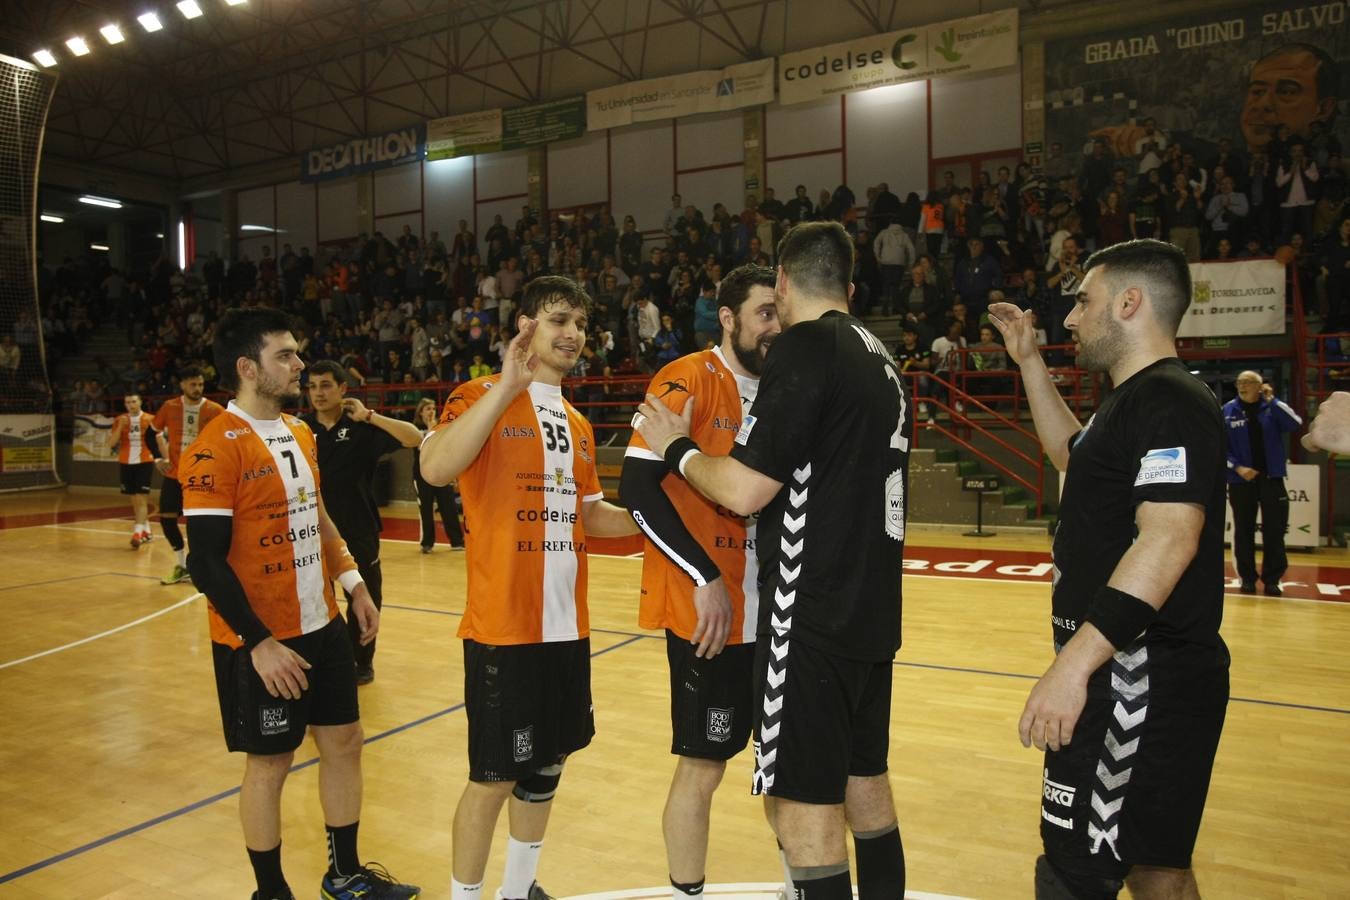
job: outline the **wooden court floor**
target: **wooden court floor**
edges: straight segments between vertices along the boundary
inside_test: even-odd
[[[241,758],[226,753],[220,736],[203,603],[190,585],[162,586],[157,581],[173,562],[162,538],[140,551],[129,550],[120,499],[105,492],[54,491],[0,498],[0,769],[0,897],[49,898],[157,897],[246,898],[253,887],[236,819]],[[926,575],[905,581],[905,643],[895,667],[891,762],[912,890],[965,897],[1028,898],[1038,840],[1040,758],[1016,743],[1015,727],[1027,690],[1050,659],[1047,584]],[[1230,597],[1223,631],[1233,651],[1233,695],[1194,863],[1205,897],[1350,897],[1350,603]],[[464,594],[464,557],[443,547],[424,557],[413,542],[385,542],[385,598],[375,684],[361,690],[366,746],[362,851],[437,898],[449,897],[450,820],[466,776],[461,649],[454,635]],[[634,626],[640,561],[616,556],[592,559],[593,682],[598,732],[593,745],[568,762],[544,850],[539,880],[553,893],[569,896],[663,885],[667,881],[659,822],[670,771],[664,643]],[[747,752],[733,761],[715,803],[708,882],[768,882],[780,877],[774,846],[748,788],[750,760]],[[291,775],[284,800],[284,861],[297,897],[315,896],[325,857],[315,765],[304,765]],[[971,539],[913,529],[909,552],[934,559],[976,545]],[[978,543],[979,550],[1047,551],[1047,537],[1009,536]],[[503,819],[485,889],[496,890],[504,853]],[[1321,551],[1318,565],[1350,568],[1343,551]],[[301,764],[315,757],[309,742],[296,755]]]

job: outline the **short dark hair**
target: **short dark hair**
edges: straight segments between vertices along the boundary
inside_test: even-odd
[[[1115,292],[1131,286],[1130,281],[1146,290],[1161,322],[1175,335],[1191,302],[1192,285],[1188,262],[1183,252],[1173,245],[1152,239],[1137,239],[1116,244],[1093,253],[1084,267],[1085,274],[1099,267]]]
[[[1303,51],[1313,56],[1317,62],[1316,84],[1318,100],[1330,97],[1339,97],[1339,90],[1337,64],[1326,50],[1307,43],[1295,42],[1282,45],[1264,55],[1253,63],[1250,71],[1260,64],[1270,59]]]
[[[201,368],[195,365],[189,365],[180,369],[178,373],[178,379],[181,381],[200,377],[204,377],[204,373]]]
[[[340,363],[331,359],[324,359],[311,364],[308,368],[308,378],[310,382],[322,375],[331,375],[338,385],[347,385],[349,381],[348,373]]]
[[[541,276],[532,280],[524,287],[519,307],[519,314],[532,318],[538,317],[546,306],[559,303],[574,309],[579,309],[589,318],[593,305],[592,299],[584,289],[571,279],[560,276]]]
[[[728,307],[735,315],[749,296],[751,289],[756,286],[766,287],[773,291],[776,281],[776,274],[771,268],[750,264],[737,267],[725,275],[718,288],[718,307]]]
[[[239,358],[247,358],[261,365],[261,352],[268,335],[293,332],[292,318],[282,311],[265,307],[230,309],[220,318],[213,343],[213,355],[221,388],[234,391],[239,389],[237,362]]]
[[[833,221],[798,224],[790,229],[778,244],[777,257],[779,265],[787,276],[806,293],[819,296],[847,299],[854,265],[854,243],[840,223]]]

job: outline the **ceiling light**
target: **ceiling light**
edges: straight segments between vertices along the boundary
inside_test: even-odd
[[[122,203],[116,200],[89,195],[83,195],[78,198],[79,202],[89,205],[114,209],[118,209],[122,208]]]
[[[194,19],[203,15],[203,11],[195,0],[180,0],[176,5],[182,15],[188,19]]]
[[[111,249],[108,245],[97,243],[91,243],[89,246],[91,250],[108,252]]]
[[[137,20],[146,32],[152,33],[161,30],[163,26],[155,12],[151,11],[140,15]]]
[[[54,224],[60,224],[64,222],[64,218],[54,214],[43,213],[39,217],[41,221]]]
[[[239,226],[239,231],[259,232],[274,233],[275,231],[272,227],[263,225],[245,224]]]
[[[43,49],[33,53],[32,58],[42,66],[49,68],[55,66],[58,62],[50,50]]]
[[[100,28],[100,32],[109,45],[115,45],[124,42],[124,37],[117,25],[111,23]]]
[[[249,1],[247,0],[225,0],[226,4],[232,6],[236,6],[243,5]]]
[[[160,232],[161,233],[155,233],[155,238],[157,239],[161,239],[161,241],[164,237],[164,233]]]
[[[80,57],[88,55],[90,51],[84,39],[80,36],[74,36],[66,41],[65,44],[75,56]]]

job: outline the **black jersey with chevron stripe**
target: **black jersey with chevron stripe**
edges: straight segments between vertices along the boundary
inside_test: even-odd
[[[795,324],[777,338],[766,360],[757,397],[731,452],[737,460],[785,485],[759,517],[760,635],[779,634],[848,658],[886,661],[893,656],[901,640],[901,578],[909,452],[913,423],[912,406],[898,369],[884,345],[853,316],[833,310],[814,320]]]

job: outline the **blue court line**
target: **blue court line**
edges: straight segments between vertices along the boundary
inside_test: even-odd
[[[897,660],[892,665],[902,667],[1027,680],[1039,680],[1039,675],[940,664],[909,662]],[[1230,697],[1230,701],[1290,709],[1350,715],[1350,709],[1241,697]],[[385,608],[452,616],[463,616],[462,612],[389,604],[385,604]],[[664,639],[664,635],[592,628],[591,632],[627,636],[633,639]],[[615,646],[622,646],[633,641],[629,640]]]
[[[7,591],[23,588],[41,586],[82,579],[106,577],[110,576],[143,579],[158,580],[156,576],[117,572],[100,572],[82,575],[65,577],[10,586],[0,587],[0,591]]]
[[[0,884],[4,884],[161,824],[236,795],[240,792],[240,787],[234,787],[77,847],[10,872],[0,876]],[[371,744],[443,717],[463,709],[466,704],[462,702],[363,739],[363,744]],[[629,639],[591,653],[592,659],[635,642],[641,635],[633,635]],[[315,765],[320,761],[317,756],[293,766],[289,771],[294,773]],[[417,611],[456,615],[435,610],[418,609]],[[413,608],[389,605],[390,608],[409,609]]]

